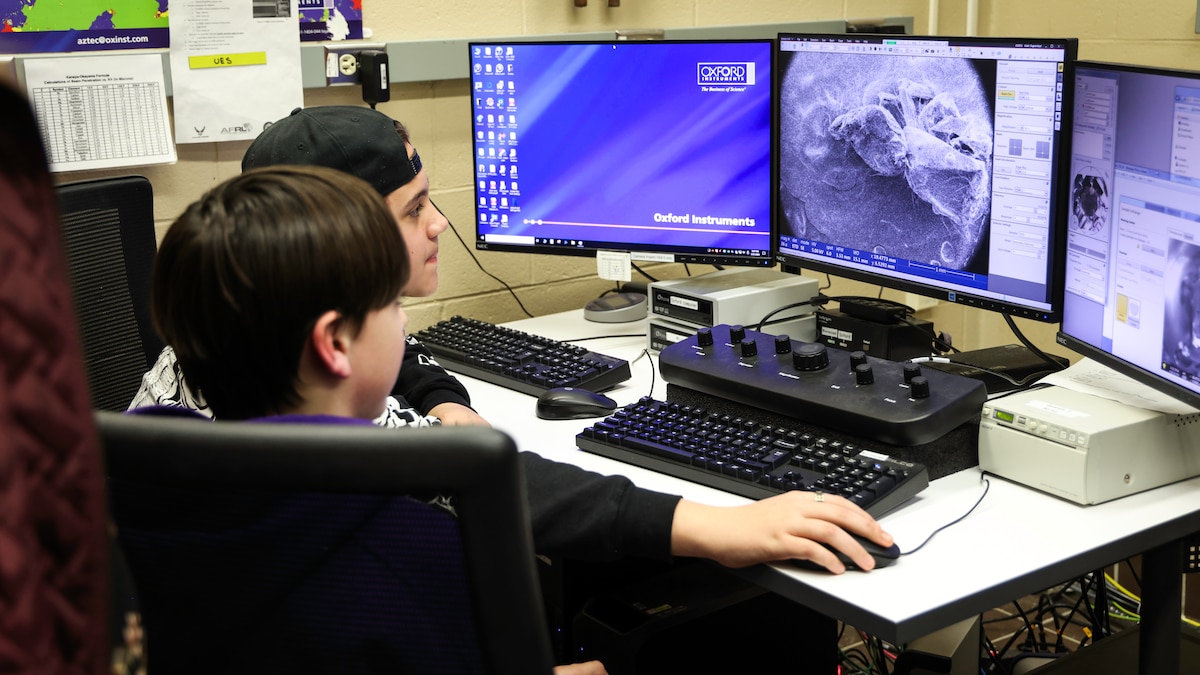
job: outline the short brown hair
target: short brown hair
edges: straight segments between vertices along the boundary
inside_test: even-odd
[[[186,378],[205,397],[218,419],[243,419],[276,414],[300,402],[295,385],[302,349],[315,322],[325,311],[336,310],[357,330],[367,314],[397,300],[410,272],[404,243],[392,215],[379,194],[359,178],[323,167],[280,166],[250,170],[217,186],[188,208],[171,226],[161,244],[154,268],[151,304],[154,326],[173,349]]]

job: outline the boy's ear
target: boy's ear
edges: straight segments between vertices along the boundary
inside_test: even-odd
[[[350,344],[346,334],[346,327],[342,317],[338,312],[331,310],[321,315],[314,325],[310,337],[314,355],[319,363],[329,372],[335,376],[344,378],[350,375],[351,371],[350,361],[348,353]]]

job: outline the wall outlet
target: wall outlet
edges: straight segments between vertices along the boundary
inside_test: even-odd
[[[339,44],[325,45],[326,72],[325,73],[327,86],[350,85],[359,84],[358,69],[358,53],[365,50],[386,50],[386,44],[382,43],[350,41]]]
[[[341,75],[349,77],[354,76],[357,72],[358,67],[357,62],[357,55],[350,53],[344,53],[340,55],[338,62],[338,69]]]

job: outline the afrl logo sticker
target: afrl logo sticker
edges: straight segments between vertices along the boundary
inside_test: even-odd
[[[755,65],[752,61],[744,63],[698,63],[698,85],[755,85]]]

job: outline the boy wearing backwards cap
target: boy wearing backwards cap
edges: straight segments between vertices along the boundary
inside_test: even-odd
[[[710,558],[728,566],[744,566],[764,561],[797,558],[809,559],[839,573],[845,566],[819,542],[826,542],[850,554],[862,569],[872,568],[873,560],[842,528],[853,530],[887,547],[892,540],[867,513],[843,499],[827,496],[822,504],[809,493],[794,493],[731,509],[706,506],[635,487],[624,477],[604,477],[527,452],[521,454],[526,476],[535,546],[540,553],[593,560],[608,560],[627,555],[664,559],[677,555]],[[243,161],[243,170],[282,164],[320,163],[352,174],[367,173],[374,179],[366,181],[380,194],[403,235],[411,274],[402,293],[433,293],[437,284],[436,238],[449,224],[429,199],[427,178],[402,126],[381,113],[363,108],[333,106],[298,111],[267,129],[251,146]],[[145,386],[131,407],[156,403],[196,408],[204,399],[190,396],[170,347],[145,379],[158,375],[177,376],[177,398],[161,395],[166,389]],[[390,427],[425,426],[439,422],[407,407],[393,395],[381,402],[376,424]],[[419,385],[438,378],[452,382],[464,393],[460,385],[430,360],[417,359]],[[406,381],[415,342],[409,337],[395,389]],[[165,294],[166,289],[156,270],[155,291]],[[186,331],[162,335],[169,345]],[[172,250],[165,238],[160,257]],[[347,275],[355,272],[353,262],[346,262]],[[252,372],[252,358],[242,368]],[[214,190],[200,202],[213,199]]]
[[[406,317],[397,296],[407,277],[407,256],[393,252],[404,244],[391,227],[385,207],[359,179],[320,167],[281,166],[248,171],[217,186],[186,210],[167,231],[154,267],[151,308],[154,324],[222,419],[328,423],[373,420],[394,404],[387,395],[402,366]],[[537,487],[556,482],[557,494],[535,511],[534,533],[539,552],[607,560],[621,555],[705,557],[733,567],[794,558],[813,560],[838,573],[845,569],[821,541],[848,552],[862,569],[872,568],[872,560],[846,531],[858,532],[885,546],[893,541],[867,513],[843,498],[796,491],[737,507],[712,507],[635,487],[622,476],[605,477],[522,452],[532,503]],[[595,662],[557,669],[560,675],[606,672],[601,664]]]
[[[438,284],[438,237],[450,224],[429,198],[429,179],[403,125],[374,110],[350,106],[327,106],[294,110],[290,116],[271,125],[250,145],[242,161],[242,170],[275,165],[315,165],[336,169],[363,179],[383,197],[406,242],[412,274],[402,293],[410,297],[426,297],[436,292]],[[431,353],[410,335],[401,374],[392,391],[401,405],[390,413],[390,420],[380,420],[384,425],[423,424],[424,415],[436,416],[444,424],[488,424],[470,406],[469,394],[461,383],[439,366]],[[189,388],[176,362],[173,350],[169,345],[146,375],[130,409],[154,404],[181,405],[211,416],[205,399]]]

